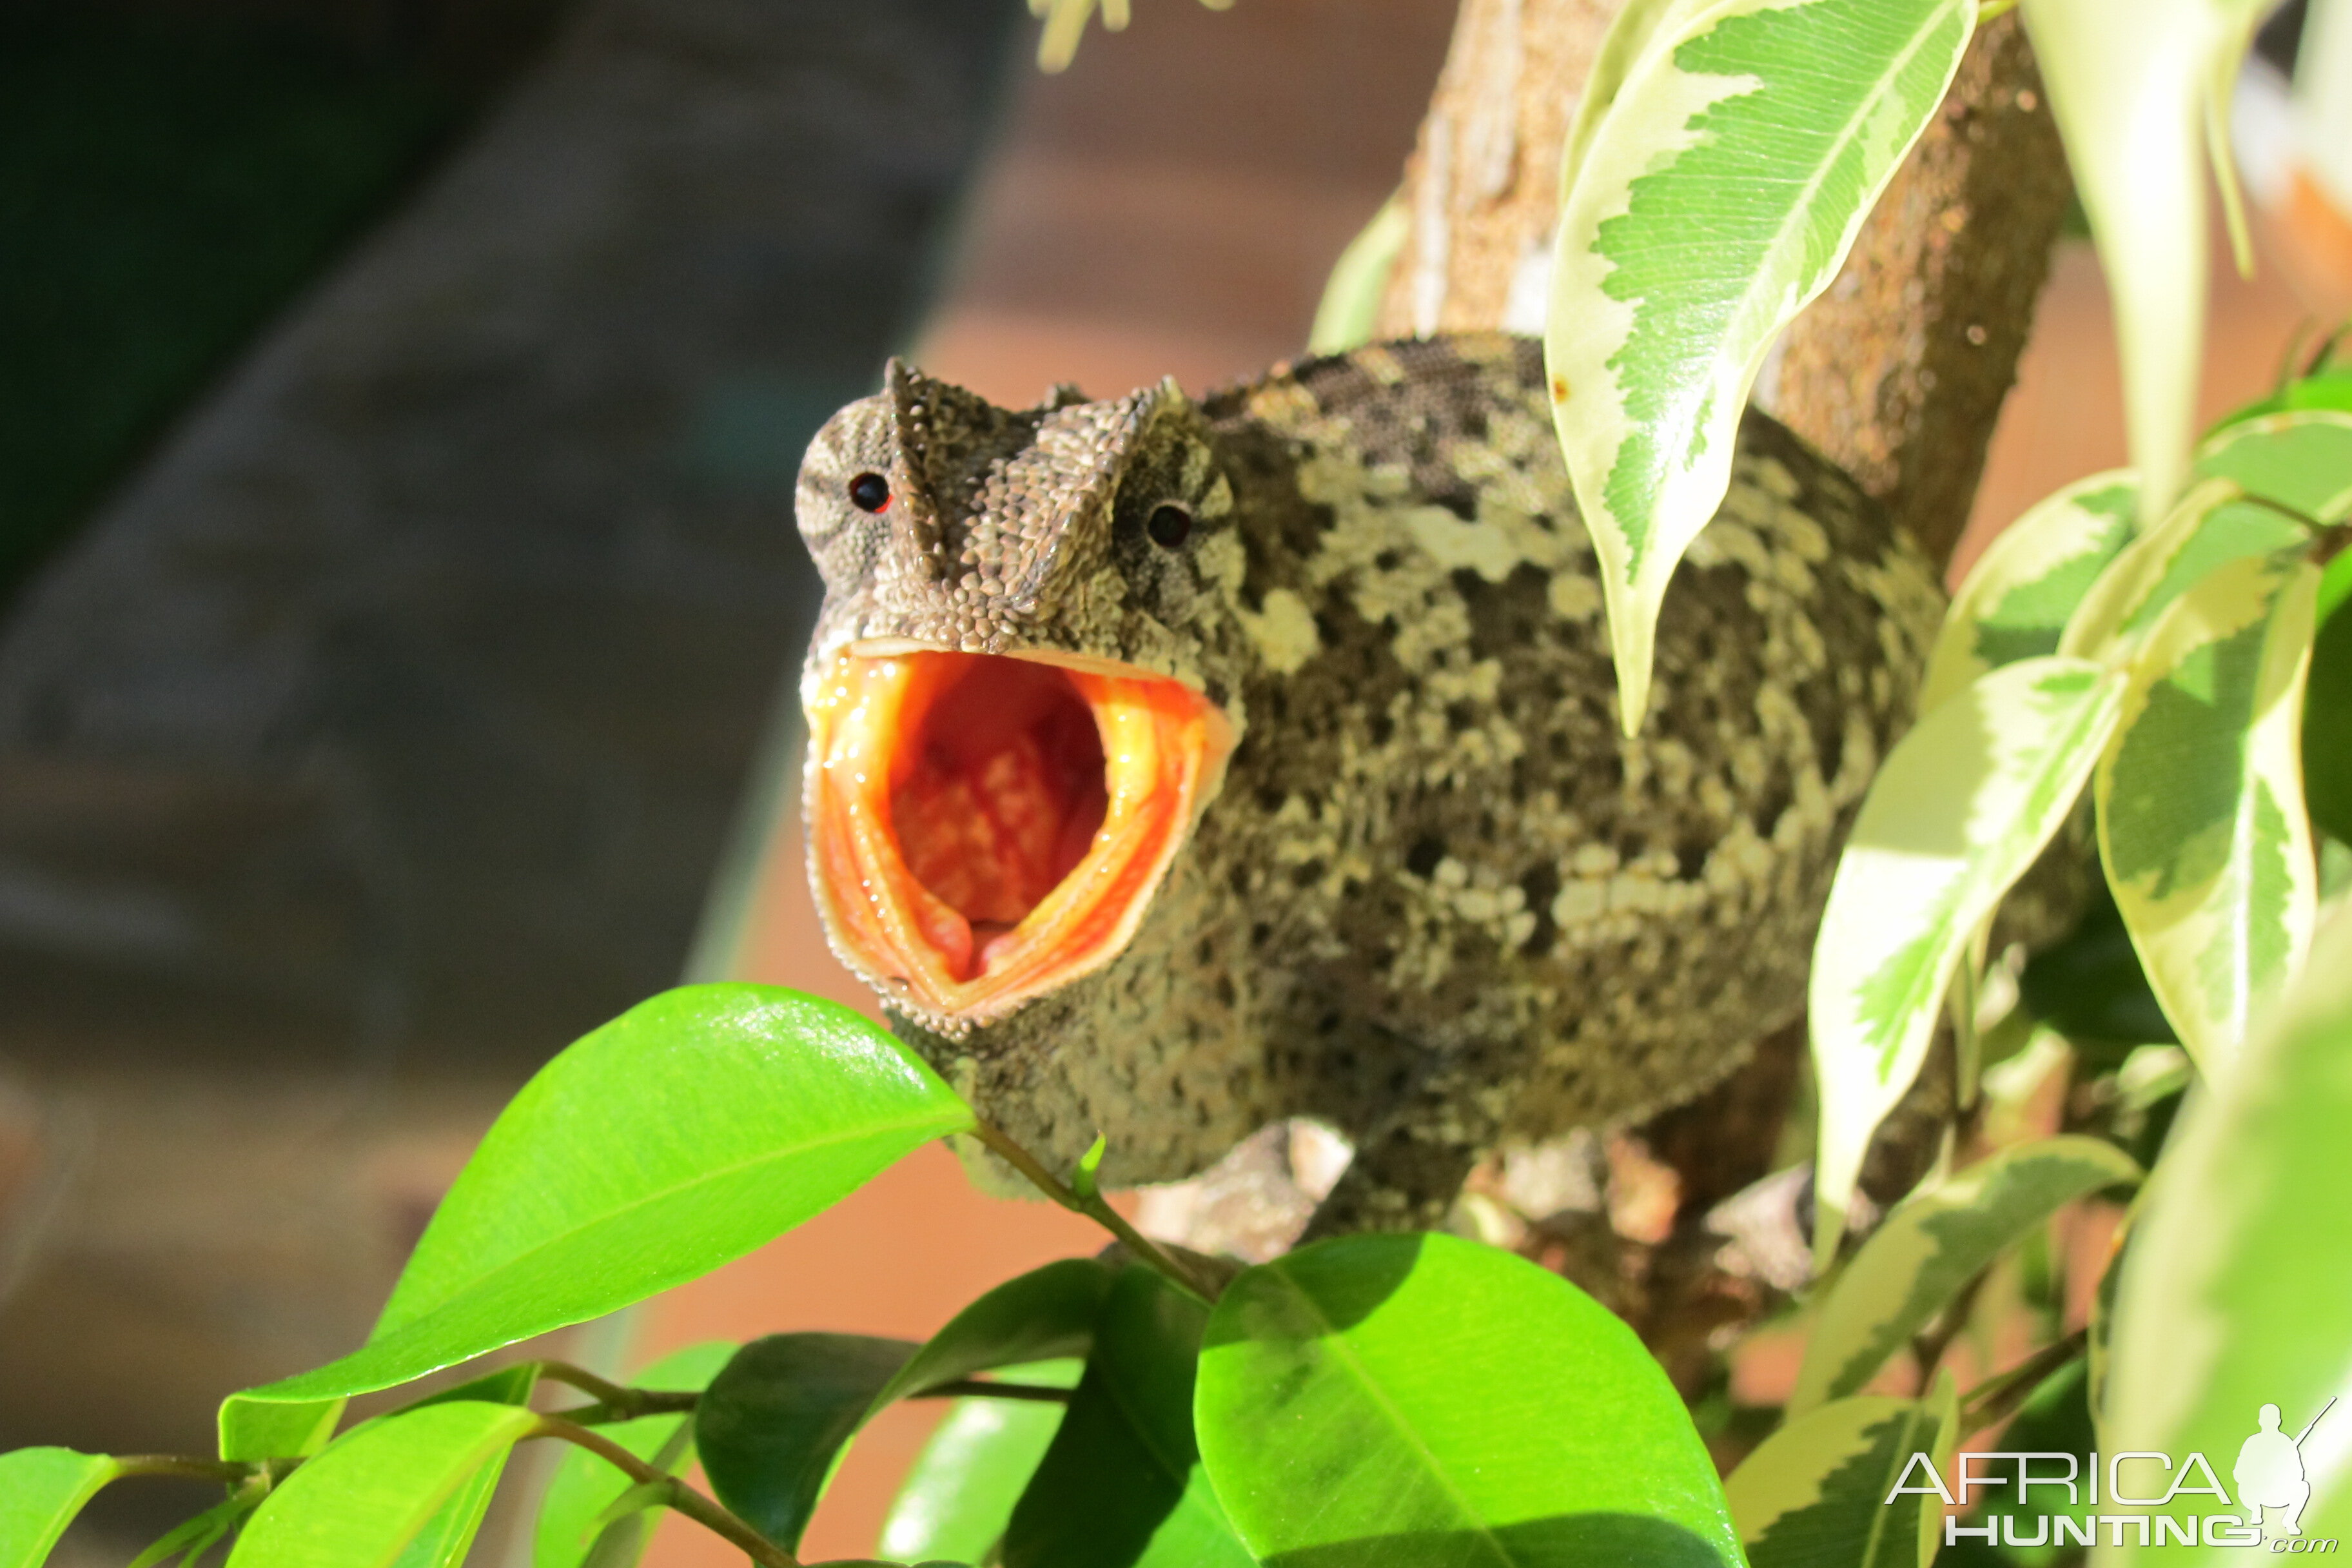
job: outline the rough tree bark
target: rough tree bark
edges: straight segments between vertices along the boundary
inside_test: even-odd
[[[1869,220],[1840,277],[1786,335],[1764,402],[1892,509],[1937,561],[1948,563],[1964,526],[1999,409],[2011,385],[2072,186],[2020,21],[2011,14],[1981,28],[1940,113]],[[1632,1321],[1686,1390],[1695,1390],[1724,1331],[1753,1320],[1804,1275],[1805,1260],[1791,1223],[1796,1184],[1766,1187],[1803,1052],[1801,1024],[1760,1043],[1749,1066],[1700,1099],[1630,1132],[1583,1142],[1590,1205],[1554,1212],[1503,1163],[1473,1178],[1473,1204],[1491,1235],[1574,1277]],[[1462,0],[1454,36],[1402,187],[1411,233],[1382,300],[1381,331],[1396,336],[1484,328],[1539,331],[1566,126],[1604,30],[1622,0]],[[1195,1206],[1192,1239],[1213,1248],[1235,1238],[1218,1220],[1297,1211],[1297,1192],[1267,1194],[1297,1174],[1276,1140],[1259,1140]],[[1927,1073],[1918,1100],[1890,1120],[1864,1188],[1898,1193],[1924,1170],[1948,1106],[1948,1076]]]

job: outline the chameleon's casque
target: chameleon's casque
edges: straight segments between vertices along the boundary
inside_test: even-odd
[[[1837,851],[1879,758],[1903,725],[1943,604],[1927,563],[1834,468],[1760,414],[1745,419],[1729,496],[1677,574],[1658,627],[1655,695],[1642,735],[1621,737],[1594,563],[1550,429],[1538,344],[1497,334],[1398,342],[1285,367],[1195,405],[1171,384],[1104,403],[1060,387],[1036,408],[1011,412],[894,363],[884,393],[844,408],[815,438],[799,479],[798,518],[828,589],[802,685],[813,740],[804,792],[814,887],[835,952],[880,994],[896,1026],[1012,1136],[1063,1167],[1108,1133],[1107,1181],[1187,1176],[1273,1119],[1323,1117],[1358,1142],[1339,1223],[1420,1223],[1496,1141],[1626,1118],[1696,1094],[1801,1006],[1806,963]]]

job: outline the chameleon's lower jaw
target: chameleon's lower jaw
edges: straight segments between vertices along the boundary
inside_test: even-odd
[[[807,700],[813,748],[809,807],[814,885],[831,932],[855,965],[923,1012],[948,1020],[987,1022],[1108,962],[1131,939],[1153,892],[1217,782],[1231,747],[1230,727],[1213,704],[1178,681],[1138,672],[1068,668],[1035,658],[917,651],[839,658]]]

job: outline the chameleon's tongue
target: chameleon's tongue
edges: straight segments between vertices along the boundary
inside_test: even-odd
[[[1126,942],[1223,763],[1230,742],[1222,715],[1196,693],[1173,679],[1068,668],[1031,659],[925,651],[878,657],[842,656],[811,698],[810,837],[817,897],[835,940],[857,966],[929,1013],[983,1022],[1107,963]]]

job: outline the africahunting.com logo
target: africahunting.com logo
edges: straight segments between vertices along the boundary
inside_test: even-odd
[[[2112,1545],[2195,1545],[2269,1549],[2273,1553],[2333,1553],[2336,1539],[2305,1537],[2299,1525],[2311,1494],[2301,1446],[2336,1402],[2333,1399],[2292,1437],[2281,1426],[2281,1408],[2269,1403],[2259,1407],[2256,1429],[2242,1445],[2230,1475],[2237,1489],[2235,1501],[2202,1453],[2190,1453],[2178,1464],[2163,1452],[2131,1451],[2084,1457],[2064,1452],[1969,1451],[1956,1455],[1949,1484],[1929,1456],[1916,1452],[1884,1501],[1890,1505],[1905,1495],[1937,1497],[1950,1510],[1944,1524],[1947,1546],[1966,1539],[2018,1547],[2094,1545],[2104,1529]],[[2005,1489],[2011,1507],[1986,1514],[1979,1524],[1962,1523],[1960,1515],[1979,1501],[1979,1492]],[[2221,1510],[2200,1515],[2172,1510],[2177,1500],[2211,1496]]]

